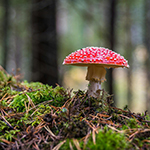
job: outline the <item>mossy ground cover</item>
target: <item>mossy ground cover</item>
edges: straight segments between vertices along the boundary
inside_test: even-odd
[[[19,149],[34,150],[50,149],[57,150],[98,150],[143,149],[150,149],[150,119],[146,112],[143,114],[137,114],[130,111],[127,107],[123,110],[112,106],[113,101],[111,96],[102,90],[99,98],[89,97],[85,91],[79,90],[73,93],[71,90],[66,90],[58,85],[54,88],[48,85],[37,82],[28,83],[27,81],[20,82],[16,78],[18,77],[7,74],[4,69],[0,66],[0,149],[15,150]]]

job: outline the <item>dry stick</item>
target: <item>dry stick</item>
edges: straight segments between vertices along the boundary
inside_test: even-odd
[[[35,142],[34,140],[34,145],[33,146],[36,150],[40,150],[38,146]]]
[[[65,140],[61,142],[52,149],[53,150],[59,150],[59,148],[67,141]]]
[[[41,103],[36,105],[28,110],[28,112],[33,109],[39,106],[39,105],[48,103],[54,101],[52,100],[48,100],[50,101],[45,101]]]
[[[7,101],[8,106],[10,106],[13,102],[14,101],[10,102],[12,100],[13,100],[14,97],[18,95],[19,94],[15,94],[17,95],[9,96],[6,98],[4,99],[6,100],[10,98],[11,99]]]
[[[135,143],[131,143],[135,146],[135,149],[140,150],[140,146],[139,148]]]
[[[5,115],[9,117],[11,117],[7,114],[9,113],[5,113],[7,112],[3,110],[5,109],[0,108],[2,115],[5,116]]]
[[[5,139],[0,138],[2,139],[0,140],[8,144],[13,143],[15,142],[11,142]]]
[[[86,145],[86,144],[89,137],[91,133],[91,132],[90,130],[84,138],[84,150]]]
[[[125,118],[129,120],[130,118],[121,114],[117,114],[120,116]]]
[[[73,150],[73,147],[70,141],[69,144],[70,150]]]
[[[38,131],[44,127],[45,127],[45,122],[40,122],[40,123],[35,129],[34,134],[38,132]]]
[[[25,101],[24,102],[25,108],[26,110],[27,115],[28,113],[28,109]]]
[[[28,126],[26,129],[26,131],[29,135],[29,130],[31,127],[32,126]]]
[[[53,138],[58,139],[60,138],[54,134],[47,125],[47,127],[44,126],[44,127],[50,134]]]
[[[69,106],[74,99],[75,97],[78,93],[78,91],[71,99],[70,101],[70,99],[65,102],[65,103],[61,108],[65,107],[69,107]],[[68,102],[69,102],[68,106],[66,106]]]
[[[99,133],[98,132],[99,127],[96,128],[94,124],[90,123],[86,120],[85,120],[90,127],[90,129],[91,127],[93,131],[92,132],[92,137],[94,145],[96,144],[96,138],[95,133]]]
[[[9,116],[3,109],[0,109],[1,111],[2,116],[1,114],[1,116],[4,121],[10,128],[14,129],[14,127],[5,119],[4,114],[5,112],[6,116],[10,117]]]
[[[91,117],[95,118],[100,119],[99,122],[105,124],[111,124],[112,125],[117,126],[119,125],[114,123],[110,120],[109,122],[109,120],[111,116],[110,115],[109,119],[107,119],[109,118],[105,119],[100,116],[100,118],[96,116],[90,114]]]
[[[38,142],[38,146],[42,140],[42,136],[38,133],[39,141]]]
[[[73,139],[73,142],[77,149],[77,150],[81,150],[79,143],[77,139]]]
[[[7,98],[5,98],[5,100],[9,99],[8,101],[5,103],[10,104],[13,99],[18,94],[12,96],[9,96]],[[9,98],[10,98],[10,99]]]
[[[28,111],[29,109],[30,103],[32,107],[36,107],[35,106],[31,98],[26,94],[25,94],[27,97],[29,102],[28,105]]]
[[[150,129],[146,129],[142,130],[143,129],[140,130],[139,128],[138,130],[129,136],[130,141],[132,141],[135,137],[136,135],[142,133],[146,132],[150,132]]]
[[[108,125],[106,126],[109,127],[111,129],[120,133],[124,132],[122,131],[121,131],[112,126]]]
[[[111,116],[108,116],[110,115],[99,113],[96,114],[101,118],[102,117],[107,117],[107,118]]]
[[[3,100],[6,96],[8,93],[4,93],[6,94],[1,98],[0,102],[3,101]]]
[[[145,139],[141,142],[145,142],[150,143],[150,140],[147,140]]]
[[[57,109],[55,113],[53,114],[55,114],[61,109],[65,107],[67,107],[68,108],[71,103],[74,99],[78,92],[77,91],[76,95],[74,95],[71,99],[67,100],[63,106],[61,107],[56,107]],[[50,106],[53,107],[55,110],[54,106]],[[68,104],[68,105],[67,106],[67,104]]]
[[[14,129],[14,127],[6,120],[4,116],[2,116],[2,118],[10,128]]]
[[[34,113],[38,111],[39,109],[38,107],[30,116],[32,117]]]
[[[139,133],[138,129],[136,132],[135,132],[131,135],[129,137],[130,140],[128,141],[132,141],[134,139],[135,135]]]
[[[15,141],[16,147],[18,150],[19,148],[19,146],[17,141]]]
[[[94,145],[96,144],[96,140],[95,131],[94,128],[92,132],[92,137]]]

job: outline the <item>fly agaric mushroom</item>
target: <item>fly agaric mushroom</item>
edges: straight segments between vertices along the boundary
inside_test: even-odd
[[[105,81],[106,79],[105,80],[106,69],[104,68],[113,68],[124,67],[129,68],[129,66],[127,60],[122,56],[113,51],[106,48],[100,47],[85,47],[87,48],[83,48],[72,53],[65,58],[63,64],[66,65],[70,65],[83,66],[83,67],[87,66],[88,68],[86,78],[89,82],[88,93],[88,95],[95,97],[98,97],[101,89],[101,83]]]

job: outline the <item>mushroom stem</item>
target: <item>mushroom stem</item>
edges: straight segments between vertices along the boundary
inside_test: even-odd
[[[96,98],[100,95],[101,87],[101,82],[99,81],[91,80],[90,82],[89,80],[88,91],[88,95]]]
[[[86,79],[87,80],[89,81],[88,91],[88,95],[95,97],[98,97],[100,95],[101,87],[101,83],[105,81],[106,80],[105,77],[106,71],[104,67],[102,66],[91,65],[87,67],[89,68],[88,69]]]

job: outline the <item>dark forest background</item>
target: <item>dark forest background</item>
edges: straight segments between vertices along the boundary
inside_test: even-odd
[[[109,93],[114,95],[115,105],[122,107],[128,105],[131,110],[138,112],[143,112],[147,109],[150,113],[150,61],[149,57],[150,53],[150,1],[148,0],[99,0],[0,0],[0,64],[10,73],[16,74],[21,73],[24,77],[22,78],[31,81],[37,81],[54,86],[56,86],[56,83],[66,88],[81,89],[86,90],[88,84],[85,80],[86,68],[62,66],[63,59],[70,53],[78,49],[89,46],[105,47],[114,50],[124,56],[128,60],[130,67],[129,69],[111,69],[107,71],[107,81],[102,85]]]

